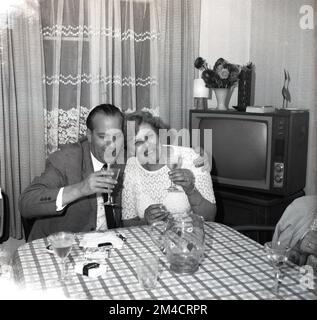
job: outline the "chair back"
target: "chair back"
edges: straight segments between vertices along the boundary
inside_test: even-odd
[[[2,238],[4,226],[3,227],[4,217],[4,213],[3,200],[1,191],[1,187],[0,189],[0,239]]]
[[[29,219],[22,217],[21,216],[23,228],[24,231],[25,241],[28,242],[28,239],[32,228],[35,221],[35,219]]]
[[[7,240],[8,240],[9,236],[9,228],[10,224],[9,223],[9,208],[8,199],[6,195],[1,191],[1,187],[0,189],[0,243],[2,243]]]

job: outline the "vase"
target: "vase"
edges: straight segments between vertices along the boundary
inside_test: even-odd
[[[213,90],[215,93],[217,101],[217,109],[222,110],[228,110],[228,107],[231,96],[231,89],[229,88],[213,88]]]

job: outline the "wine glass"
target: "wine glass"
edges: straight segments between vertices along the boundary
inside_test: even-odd
[[[68,275],[66,269],[66,260],[71,251],[72,248],[75,240],[75,236],[73,233],[69,232],[58,232],[48,236],[48,240],[50,243],[56,255],[60,258],[62,266],[61,271],[61,275],[59,279],[62,283],[67,280]]]
[[[274,277],[275,281],[274,288],[274,292],[277,297],[279,296],[279,288],[281,281],[281,268],[284,266],[288,259],[288,255],[290,248],[283,246],[282,246],[280,242],[275,243],[271,242],[268,242],[264,244],[265,251],[270,264],[274,269]]]
[[[120,168],[111,167],[111,162],[107,163],[107,169],[102,169],[102,171],[111,172],[115,175],[111,176],[116,180],[118,180],[120,172]],[[108,193],[108,198],[106,202],[102,203],[105,205],[112,206],[116,206],[119,205],[113,202],[113,197],[111,196],[112,192],[111,190],[108,190],[107,195]]]
[[[173,146],[165,146],[167,150],[167,167],[171,170],[181,168],[182,164],[182,157],[178,153]],[[177,187],[173,182],[171,179],[171,184],[170,186],[167,190],[170,192],[176,192],[180,191]]]

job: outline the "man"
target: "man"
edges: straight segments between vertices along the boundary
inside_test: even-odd
[[[50,155],[47,160],[45,170],[40,177],[36,177],[20,196],[19,203],[20,211],[23,218],[35,220],[27,240],[29,241],[47,236],[52,233],[60,231],[85,232],[96,230],[102,231],[111,228],[121,226],[121,208],[104,206],[105,199],[104,194],[113,190],[114,202],[121,204],[121,194],[124,166],[124,138],[122,132],[124,121],[123,113],[116,107],[109,104],[103,104],[94,108],[89,114],[86,121],[87,129],[87,138],[76,143],[70,144]],[[111,172],[101,171],[105,163],[105,156],[110,158],[109,162],[115,162],[114,166],[119,166],[121,170],[118,180],[113,179]],[[199,157],[193,163],[198,167],[203,166],[204,170],[210,170],[207,154],[203,157]]]
[[[110,227],[120,227],[121,213],[119,208],[106,207],[102,204],[106,201],[102,195],[113,190],[115,196],[119,197],[123,170],[118,181],[112,178],[112,172],[102,171],[105,162],[104,157],[106,151],[113,155],[113,163],[123,151],[124,140],[122,132],[123,122],[123,116],[120,110],[111,104],[103,104],[94,108],[89,114],[86,122],[87,126],[87,138],[77,143],[68,145],[61,150],[50,155],[46,163],[45,171],[40,177],[36,177],[29,187],[22,193],[19,200],[20,212],[24,218],[36,218],[28,239],[30,241],[38,238],[45,237],[54,232],[62,231],[85,232],[96,230],[106,230],[109,226],[109,211],[113,211],[114,221]]]

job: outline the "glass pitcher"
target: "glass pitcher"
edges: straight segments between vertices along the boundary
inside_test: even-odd
[[[170,264],[170,270],[176,273],[187,273],[192,274],[197,271],[204,255],[205,245],[204,220],[201,216],[196,215],[192,213],[183,213],[185,214],[170,215],[166,222],[162,221],[154,222],[151,226],[151,236],[153,241],[162,251],[166,253],[167,259]]]

